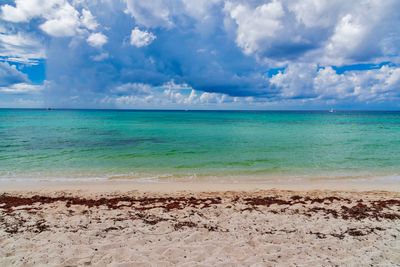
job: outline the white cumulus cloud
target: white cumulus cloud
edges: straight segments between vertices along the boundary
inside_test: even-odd
[[[331,67],[318,68],[316,64],[293,64],[284,71],[273,76],[270,80],[272,85],[278,89],[282,99],[311,99],[324,102],[332,100],[336,101],[347,100],[359,102],[377,102],[386,99],[396,99],[400,97],[400,67],[384,65],[379,68],[361,71],[357,70],[347,71],[343,73],[339,74]]]
[[[74,7],[67,3],[54,11],[47,21],[40,25],[40,27],[43,31],[52,36],[58,37],[73,36],[77,33],[80,24],[79,17],[79,13]]]
[[[101,33],[91,33],[87,39],[88,44],[92,46],[93,47],[99,48],[106,44],[108,40],[107,36]]]
[[[229,2],[225,5],[225,9],[236,23],[238,28],[237,31],[236,41],[239,47],[241,47],[246,54],[250,54],[264,49],[265,43],[264,42],[278,34],[278,31],[282,29],[281,19],[284,15],[284,11],[281,3],[277,1],[273,1],[273,2],[262,4],[254,8],[250,7],[245,4],[233,4]]]
[[[141,30],[137,27],[136,27],[132,30],[130,38],[130,44],[139,48],[142,47],[144,47],[150,45],[156,38],[156,36],[152,33],[147,31],[143,31]]]
[[[1,16],[4,20],[12,22],[27,22],[34,17],[38,17],[43,16],[46,14],[52,13],[54,9],[61,5],[66,1],[62,0],[48,0],[44,1],[40,0],[15,0],[15,6],[9,5],[8,4],[1,6]]]
[[[86,27],[87,29],[91,30],[95,30],[99,25],[96,20],[96,18],[92,15],[91,11],[86,9],[82,9],[81,21],[82,25]]]
[[[83,29],[94,30],[99,26],[95,18],[90,11],[84,8],[80,12],[75,5],[75,3],[65,0],[50,0],[46,1],[36,0],[15,0],[15,6],[9,5],[8,4],[1,6],[1,18],[6,21],[17,23],[18,22],[28,22],[34,18],[40,18],[45,21],[38,26],[42,31],[53,37],[70,37],[82,32]]]

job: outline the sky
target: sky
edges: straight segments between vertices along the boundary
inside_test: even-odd
[[[0,107],[13,108],[80,108],[169,109],[379,109],[398,110],[400,106],[400,0],[335,0],[151,0],[0,0]]]

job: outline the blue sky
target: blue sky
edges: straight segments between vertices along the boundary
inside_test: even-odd
[[[156,0],[150,1],[128,0],[24,0],[4,1],[0,2],[0,107],[116,108],[244,109],[400,109],[400,13],[400,1],[392,0],[380,1],[376,0],[354,1],[294,0],[249,0]]]

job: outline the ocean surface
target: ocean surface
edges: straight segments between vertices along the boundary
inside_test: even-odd
[[[47,180],[70,179],[135,179],[146,181],[176,179],[259,179],[343,179],[347,178],[362,179],[370,177],[400,177],[400,112],[359,112],[293,111],[149,111],[95,110],[28,110],[0,109],[0,180],[42,179]]]

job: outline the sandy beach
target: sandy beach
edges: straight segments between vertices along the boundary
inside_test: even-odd
[[[270,185],[214,185],[212,190],[205,184],[130,184],[122,183],[112,185],[46,185],[28,188],[7,186],[2,187],[0,198],[0,266],[205,266],[400,266],[400,192],[395,188],[391,191],[374,188],[358,190],[330,189],[326,186],[317,191],[312,187],[287,190],[284,186],[272,189]]]

